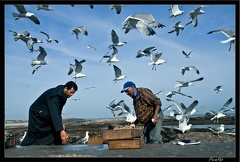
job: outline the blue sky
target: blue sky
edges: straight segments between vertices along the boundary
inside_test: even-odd
[[[18,12],[13,5],[9,4],[4,6],[5,27],[4,25],[5,43],[5,120],[21,120],[28,119],[28,113],[30,105],[34,102],[41,93],[48,89],[72,80],[73,75],[67,75],[70,63],[74,64],[74,59],[80,60],[85,59],[82,72],[86,74],[87,78],[79,78],[75,81],[80,89],[69,99],[63,109],[63,118],[109,118],[113,117],[112,113],[105,107],[115,98],[117,102],[123,99],[132,110],[132,99],[124,93],[120,93],[123,85],[126,81],[133,81],[139,87],[148,87],[155,93],[161,90],[165,90],[158,96],[161,100],[163,109],[170,105],[165,94],[170,91],[178,91],[175,87],[176,81],[187,81],[194,80],[202,76],[205,79],[199,82],[194,82],[195,86],[191,87],[182,88],[181,92],[194,98],[190,98],[179,95],[175,95],[171,99],[179,101],[188,106],[195,100],[200,101],[196,107],[200,114],[204,114],[207,112],[200,107],[206,107],[217,112],[228,99],[232,97],[233,101],[228,108],[235,107],[236,93],[235,63],[236,58],[234,50],[229,51],[229,43],[225,44],[220,43],[221,39],[226,41],[227,37],[221,33],[207,34],[207,32],[218,29],[228,28],[235,31],[236,22],[235,5],[231,4],[212,4],[207,7],[202,8],[206,13],[198,16],[199,21],[196,28],[191,24],[184,29],[177,37],[175,33],[167,33],[173,29],[172,26],[179,20],[183,25],[190,21],[188,13],[199,6],[201,4],[179,4],[179,8],[185,12],[174,19],[169,17],[171,4],[147,5],[130,5],[123,6],[120,15],[113,10],[109,9],[110,4],[95,5],[92,10],[87,4],[75,5],[73,8],[70,4],[54,5],[50,5],[55,11],[36,10],[36,4],[29,5],[25,5],[26,10],[35,14],[40,21],[40,25],[35,24],[31,20],[24,18],[17,20],[13,19],[12,12]],[[154,36],[146,36],[136,30],[132,30],[125,34],[123,28],[123,22],[128,16],[138,13],[147,13],[152,14],[155,19],[167,27],[161,28],[153,28],[156,33]],[[44,65],[37,72],[32,75],[32,72],[35,67],[31,67],[31,60],[36,58],[39,52],[29,53],[29,50],[23,41],[14,41],[12,33],[7,30],[12,30],[20,33],[27,31],[34,37],[41,39],[44,43],[34,44],[35,50],[41,45],[47,53],[45,60],[49,61],[51,65]],[[127,78],[114,84],[113,80],[115,76],[113,68],[113,64],[109,65],[104,58],[100,63],[99,61],[107,52],[112,53],[108,48],[111,43],[111,30],[115,30],[119,37],[120,41],[125,41],[128,43],[121,47],[117,47],[118,51],[118,58],[122,61],[114,64],[119,67]],[[168,63],[157,66],[157,71],[152,70],[152,66],[148,65],[150,61],[150,57],[135,58],[138,50],[142,50],[151,46],[155,46],[158,52],[163,52],[161,57]],[[78,26],[85,26],[88,32],[88,37],[80,33],[78,42],[75,35],[71,35],[70,29]],[[199,75],[193,72],[187,72],[182,76],[180,69],[184,66],[190,66],[195,65],[200,71]],[[58,44],[54,42],[49,44],[45,41],[46,37],[40,31],[46,32],[54,39],[60,40]],[[222,85],[224,90],[216,94],[213,89],[218,85]],[[181,51],[187,52],[193,51],[189,59],[185,58]],[[97,50],[87,48],[88,45],[94,46]],[[92,89],[83,90],[88,87],[97,87]],[[164,113],[167,117],[170,111],[165,111]],[[81,99],[74,102],[73,98]],[[172,109],[178,110],[175,106]]]

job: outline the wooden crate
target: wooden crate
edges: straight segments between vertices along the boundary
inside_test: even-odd
[[[89,137],[88,141],[88,145],[99,145],[103,144],[103,140],[102,136],[98,135],[90,137]]]
[[[125,129],[109,130],[102,130],[102,136],[104,141],[114,140],[129,139],[133,139],[137,137],[142,137],[143,135],[143,129],[133,128],[135,129]]]
[[[108,141],[108,146],[109,150],[118,149],[140,149],[144,143],[143,137],[139,138],[138,138],[123,140],[114,140]]]

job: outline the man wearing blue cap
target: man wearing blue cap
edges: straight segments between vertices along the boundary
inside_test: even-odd
[[[135,83],[128,81],[123,85],[123,89],[121,91],[122,94],[124,92],[133,99],[133,102],[134,108],[137,118],[130,126],[131,128],[135,128],[136,126],[139,122],[143,124],[144,124],[143,134],[144,136],[144,143],[147,144],[156,143],[160,143],[162,122],[164,117],[163,113],[161,109],[162,104],[160,98],[159,98],[155,95],[153,93],[150,89],[142,87],[136,87]]]

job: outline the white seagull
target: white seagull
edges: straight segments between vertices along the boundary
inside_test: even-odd
[[[157,49],[153,46],[154,47],[150,47],[143,49],[145,50],[139,50],[137,53],[136,59],[137,58],[139,58],[145,56],[150,57],[151,53]]]
[[[79,40],[78,35],[81,33],[86,36],[88,36],[88,34],[87,30],[84,26],[81,26],[74,28],[69,31],[72,32],[71,34],[75,33],[74,34],[76,35],[76,39]]]
[[[126,121],[132,123],[136,120],[136,116],[133,112],[127,105],[125,102],[126,101],[121,100],[123,101],[118,104],[123,108],[121,110],[123,111],[119,113],[118,116],[125,114],[126,116]]]
[[[114,30],[111,31],[111,37],[112,43],[113,44],[109,45],[110,50],[113,46],[124,46],[122,45],[127,44],[127,42],[123,42],[119,41],[119,37],[118,36]]]
[[[155,95],[159,95],[165,90],[161,90],[156,93],[155,94]]]
[[[51,64],[47,61],[45,61],[45,56],[46,58],[47,54],[43,47],[39,46],[39,49],[38,49],[40,52],[38,56],[37,55],[37,59],[33,59],[31,64],[32,66],[32,67],[36,65],[47,65]]]
[[[213,115],[215,115],[209,120],[214,120],[214,123],[218,123],[218,119],[227,115],[224,113],[228,111],[233,111],[233,107],[232,109],[226,109],[231,103],[233,99],[234,98],[229,98],[231,99],[228,99],[221,109],[217,112],[214,111],[209,109],[202,106],[201,107],[205,110]]]
[[[175,29],[170,31],[167,33],[171,33],[176,32],[176,36],[178,36],[181,30],[182,32],[186,26],[192,23],[191,21],[185,24],[186,25],[181,25],[181,23],[180,25],[181,21],[177,21],[179,22],[175,23],[175,25],[171,27]]]
[[[174,91],[168,91],[170,92],[166,93],[166,97],[170,98],[174,95],[178,95],[176,94],[184,96],[191,98],[193,97],[188,95],[187,95],[180,92]]]
[[[117,14],[120,14],[123,6],[126,6],[122,4],[113,4],[111,5],[110,5],[109,9],[112,10],[115,8]]]
[[[192,19],[192,21],[191,21],[194,27],[196,27],[198,24],[198,15],[205,14],[205,11],[201,10],[202,7],[208,7],[206,5],[202,5],[200,6],[195,9],[190,11],[189,14],[189,19]]]
[[[214,92],[215,90],[217,94],[219,91],[223,91],[223,89],[221,85],[217,86],[215,89],[214,87]]]
[[[90,45],[87,45],[87,48],[91,48],[95,50],[95,51],[98,50],[94,47]]]
[[[207,33],[208,34],[217,33],[221,32],[219,33],[222,33],[227,37],[229,38],[226,40],[220,41],[221,44],[222,42],[222,44],[230,42],[229,52],[231,49],[231,44],[235,44],[235,31],[234,31],[230,29],[217,29],[219,30],[214,30]]]
[[[222,138],[219,134],[223,132],[224,132],[224,128],[225,130],[224,125],[225,124],[221,124],[220,127],[214,127],[216,128],[208,127],[209,130],[213,131],[214,134],[217,134],[219,138]]]
[[[135,29],[139,30],[142,34],[149,36],[155,35],[157,33],[150,27],[158,28],[162,28],[166,26],[162,24],[155,20],[155,19],[151,14],[143,13],[139,13],[141,14],[136,14],[128,16],[124,21],[123,23],[124,25],[122,29],[125,29],[125,34],[127,34],[130,30]]]
[[[18,33],[12,30],[8,30],[9,32],[13,32],[14,40],[17,41],[20,39],[27,39],[32,36],[30,34],[28,31],[21,32],[23,33]]]
[[[182,67],[181,70],[182,75],[186,74],[185,73],[185,71],[193,71],[197,73],[198,74],[200,74],[200,72],[197,67],[193,66],[184,66],[186,67]]]
[[[185,55],[185,58],[190,58],[190,54],[193,52],[191,51],[188,53],[187,53],[184,51],[182,51],[183,55]]]
[[[168,63],[163,59],[161,59],[161,57],[162,53],[157,52],[153,52],[152,54],[151,52],[151,62],[148,63],[148,65],[152,65],[152,70],[155,70],[156,72],[156,66],[159,65],[163,64],[164,63]]]
[[[47,36],[47,40],[46,38],[47,43],[52,43],[50,42],[55,41],[57,43],[59,43],[59,41],[55,39],[53,40],[50,38],[52,37],[48,36],[50,35],[45,32],[41,31],[39,32]]]
[[[108,55],[103,56],[103,58],[107,58],[109,59],[105,62],[110,64],[109,65],[110,67],[111,63],[113,63],[121,62],[118,58],[117,60],[117,55],[118,51],[116,47],[112,46],[113,50],[113,51],[112,55],[108,56]]]
[[[168,16],[171,18],[173,17],[174,18],[183,14],[185,12],[182,10],[180,10],[178,5],[171,5],[171,9],[170,9],[172,13]]]
[[[74,73],[74,77],[73,78],[77,79],[78,78],[87,77],[86,74],[82,73],[82,67],[83,69],[82,63],[86,62],[86,60],[84,59],[80,61],[79,62],[76,58],[75,61],[75,65],[74,65],[70,63],[70,66],[68,74],[69,76],[73,71]]]
[[[177,120],[183,120],[185,118],[189,119],[190,116],[199,111],[195,109],[193,108],[196,107],[198,103],[198,101],[196,100],[193,101],[192,104],[191,103],[189,107],[187,107],[182,103],[178,101],[170,99],[166,99],[166,100],[171,102],[179,109],[180,115],[177,115],[175,116]]]
[[[122,74],[122,72],[120,68],[114,65],[113,64],[115,75],[115,79],[113,80],[114,82],[114,84],[118,81],[125,79],[127,76]]]
[[[186,82],[182,81],[176,81],[177,83],[175,86],[175,88],[179,88],[178,92],[182,91],[181,90],[181,88],[185,87],[194,86],[193,82],[201,81],[205,78],[201,77],[200,78],[190,81],[184,81]]]
[[[185,131],[187,131],[191,129],[192,125],[193,124],[188,124],[188,122],[187,118],[182,118],[184,119],[180,121],[179,119],[179,127],[175,129],[177,129],[180,130],[184,135]]]
[[[77,143],[83,143],[84,144],[88,142],[89,136],[89,131],[86,131],[85,135],[86,136],[80,139],[80,140],[75,143],[79,144]]]
[[[35,17],[34,13],[31,13],[26,10],[24,6],[25,5],[20,4],[16,4],[13,6],[15,6],[19,13],[12,12],[12,16],[16,19],[14,20],[17,20],[21,18],[27,18],[34,22],[34,23],[39,25],[40,23],[40,22],[36,16]]]
[[[105,107],[109,109],[110,109],[114,117],[115,115],[115,113],[113,112],[117,111],[122,110],[123,107],[119,104],[122,102],[125,102],[123,100],[119,101],[116,105],[115,103],[116,99],[114,99],[114,100],[110,102],[108,106]]]
[[[40,9],[47,11],[55,11],[47,4],[43,4],[39,5],[36,5],[37,10],[42,10]]]
[[[16,41],[20,40],[19,39],[26,43],[27,46],[30,51],[31,52],[35,51],[33,45],[36,43],[43,43],[43,41],[39,39],[35,38],[32,37],[29,32],[26,31],[22,33],[18,33],[14,31],[10,30],[7,31],[15,33],[13,34],[15,42]]]

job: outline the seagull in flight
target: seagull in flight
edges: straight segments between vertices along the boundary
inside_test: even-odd
[[[192,125],[193,124],[188,124],[188,119],[186,118],[182,118],[184,119],[180,121],[179,119],[179,125],[177,129],[176,127],[176,129],[181,131],[184,135],[186,130],[187,131],[191,129]]]
[[[149,36],[155,35],[156,33],[152,28],[152,27],[157,28],[162,28],[166,26],[162,24],[157,21],[151,14],[145,13],[141,13],[137,14],[131,15],[126,18],[123,23],[124,25],[122,29],[125,29],[125,34],[127,34],[130,30],[135,29],[136,29],[142,33],[143,34]]]
[[[201,81],[205,78],[201,77],[200,78],[190,81],[184,81],[186,82],[182,81],[176,81],[177,83],[175,86],[175,88],[179,88],[178,92],[182,91],[181,90],[181,88],[185,87],[194,86],[193,82]]]
[[[35,13],[31,13],[26,10],[24,6],[25,5],[20,4],[16,4],[13,6],[15,6],[19,13],[12,12],[12,16],[16,19],[14,20],[17,20],[21,18],[27,18],[34,22],[36,24],[40,25],[40,21],[38,19],[34,14]]]
[[[183,120],[185,118],[190,119],[188,118],[196,112],[199,112],[195,109],[193,108],[196,107],[198,103],[198,101],[196,100],[193,101],[192,104],[191,103],[189,107],[187,107],[182,103],[178,101],[170,99],[167,98],[166,100],[171,102],[179,109],[179,113],[181,114],[176,115],[176,119],[179,120]]]
[[[122,110],[123,107],[119,104],[125,101],[123,100],[119,101],[116,105],[115,103],[116,99],[114,99],[114,100],[110,102],[108,106],[105,107],[109,109],[110,109],[114,117],[115,115],[115,113],[113,112],[117,111]]]
[[[219,91],[223,91],[223,89],[221,85],[218,86],[213,90],[216,91],[217,94]]]
[[[185,55],[186,58],[190,58],[190,54],[193,52],[191,51],[188,53],[187,53],[184,51],[182,51],[183,55]]]
[[[235,31],[234,31],[230,29],[217,29],[219,30],[214,30],[207,33],[208,34],[217,33],[221,32],[219,33],[222,33],[227,37],[229,38],[226,40],[220,41],[221,44],[222,42],[222,44],[230,42],[229,52],[231,49],[231,44],[235,44]]]
[[[114,46],[122,46],[126,44],[127,44],[127,42],[123,42],[119,41],[119,38],[117,34],[113,29],[111,32],[111,37],[112,43],[113,44],[109,45],[109,49],[110,49]]]
[[[182,32],[186,26],[192,23],[191,21],[185,24],[186,25],[181,25],[181,23],[180,25],[181,21],[177,21],[179,22],[175,23],[175,25],[171,27],[175,29],[170,31],[167,33],[171,33],[176,32],[176,36],[178,36],[181,30]]]
[[[127,105],[125,102],[126,101],[121,100],[123,101],[119,102],[119,105],[123,108],[121,110],[123,111],[119,113],[118,116],[125,114],[126,116],[126,121],[132,123],[136,120],[136,116],[133,112]]]
[[[91,48],[95,50],[95,51],[98,50],[94,47],[90,45],[87,45],[87,48]]]
[[[75,101],[81,100],[79,99],[73,98],[75,99],[71,99]]]
[[[206,11],[201,10],[202,7],[208,7],[206,5],[202,5],[200,6],[195,9],[190,11],[189,14],[189,19],[192,19],[192,21],[191,21],[194,27],[196,27],[198,24],[198,16],[206,13],[204,12]]]
[[[39,66],[35,68],[32,72],[33,75],[37,70],[38,72],[38,70],[41,66],[40,64]]]
[[[113,4],[111,5],[110,5],[109,9],[112,10],[115,8],[117,14],[120,14],[123,6],[126,6],[122,4]]]
[[[74,65],[70,63],[70,66],[68,74],[69,75],[73,74],[71,73],[74,72],[74,77],[73,78],[77,79],[78,78],[87,77],[85,76],[87,75],[82,73],[82,67],[83,69],[82,63],[86,62],[86,60],[84,59],[80,61],[79,62],[76,58],[75,61],[75,65]]]
[[[183,14],[184,12],[184,11],[179,9],[179,5],[178,5],[174,4],[176,5],[171,5],[171,9],[169,10],[171,10],[171,14],[169,16],[171,19],[173,17],[174,18]]]
[[[228,111],[233,111],[234,108],[228,109],[226,109],[231,103],[233,99],[234,98],[231,98],[227,100],[221,109],[217,112],[214,111],[209,109],[202,106],[201,107],[206,111],[212,114],[213,115],[215,115],[209,120],[214,120],[214,123],[218,123],[218,119],[227,115],[224,113]]]
[[[111,63],[113,63],[121,62],[118,58],[117,60],[117,55],[118,51],[116,47],[112,46],[113,52],[110,56],[108,55],[103,56],[103,58],[107,58],[109,59],[105,62],[110,64],[109,65],[110,67]]]
[[[175,91],[171,91],[169,92],[165,95],[169,98],[170,98],[174,95],[178,95],[177,94],[191,98],[193,97],[188,95],[187,95],[180,92]]]
[[[197,73],[198,74],[200,74],[200,71],[198,70],[199,69],[194,66],[186,66],[182,68],[181,67],[181,72],[183,76],[185,73],[185,71],[193,71]]]
[[[159,95],[165,90],[160,90],[159,92],[155,93],[155,95]]]
[[[40,9],[47,11],[55,11],[47,4],[40,4],[42,5],[38,5],[36,6],[37,10],[42,10]]]
[[[157,49],[153,46],[154,47],[150,47],[143,49],[145,50],[139,50],[137,53],[136,59],[137,58],[139,58],[145,56],[150,57],[152,52],[156,50]]]
[[[153,65],[152,70],[155,70],[156,72],[156,66],[159,65],[163,64],[164,63],[168,63],[163,59],[161,59],[162,53],[157,52],[153,52],[152,54],[151,52],[151,62],[148,63],[148,65]]]
[[[78,35],[81,33],[86,36],[88,36],[88,34],[87,30],[84,26],[81,26],[74,28],[69,31],[72,32],[71,34],[75,33],[74,34],[76,35],[76,39],[79,40]]]
[[[47,40],[46,38],[47,43],[51,43],[52,41],[52,40],[50,36],[48,36],[50,35],[45,32],[41,31],[39,32],[47,36]],[[59,41],[55,39],[53,41],[56,41],[54,42],[59,43]]]
[[[210,127],[207,128],[212,131],[213,131],[213,133],[218,135],[218,137],[222,139],[222,136],[221,138],[220,133],[224,132],[224,128],[225,130],[224,125],[225,124],[221,124],[220,127],[214,127],[216,128]]]
[[[114,84],[118,81],[125,79],[127,76],[122,74],[122,72],[120,68],[114,65],[113,64],[115,75],[115,79],[113,80],[114,82]]]
[[[46,58],[47,54],[43,47],[39,46],[39,49],[38,49],[40,52],[38,56],[37,55],[37,59],[33,59],[31,64],[32,66],[32,67],[36,65],[46,65],[51,64],[47,61],[45,61],[45,56]]]
[[[86,87],[88,88],[84,88],[84,90],[88,90],[89,88],[89,90],[97,87]]]

